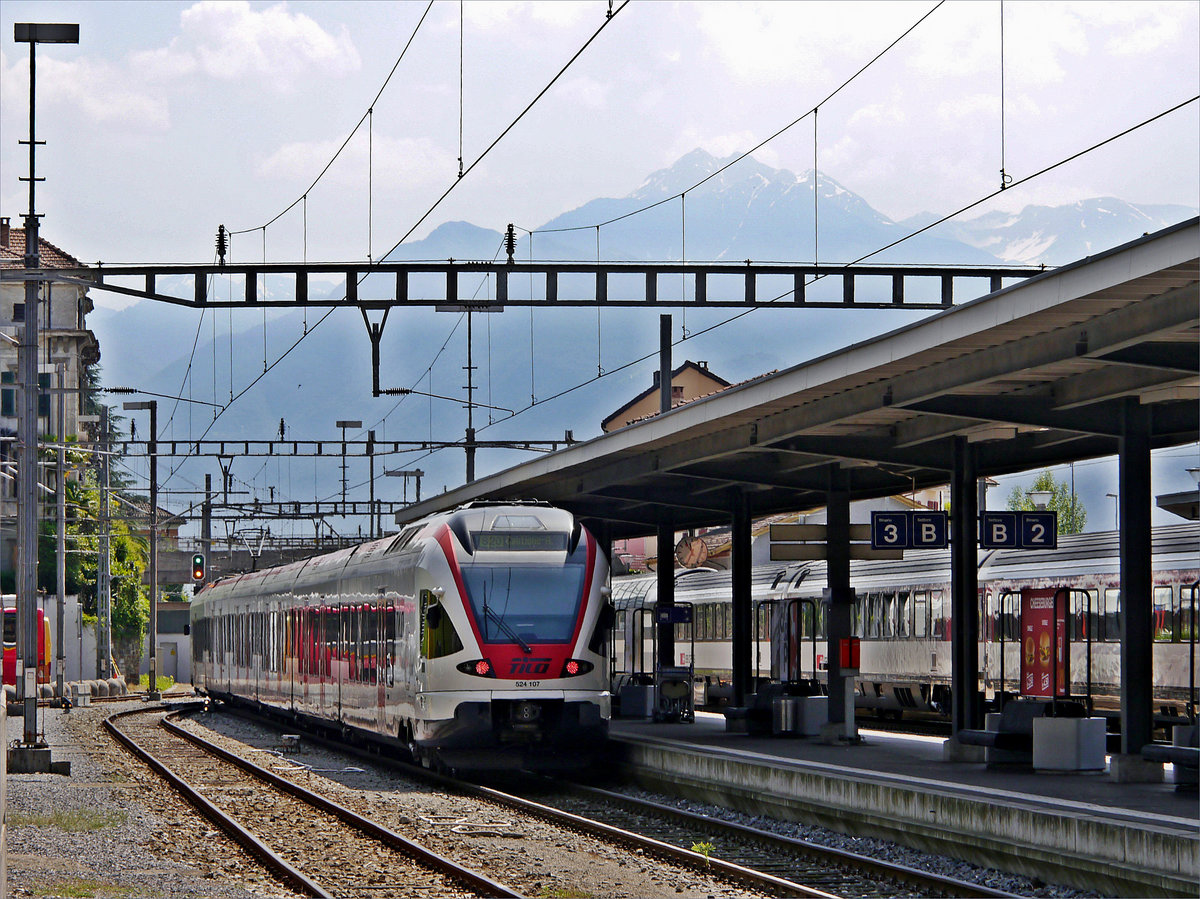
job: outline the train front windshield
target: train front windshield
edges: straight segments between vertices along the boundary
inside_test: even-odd
[[[573,636],[582,598],[585,564],[569,563],[561,566],[530,567],[508,566],[463,566],[462,574],[471,607],[485,643],[566,643]]]

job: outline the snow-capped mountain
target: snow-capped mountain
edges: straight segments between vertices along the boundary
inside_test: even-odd
[[[776,169],[748,157],[722,172],[727,162],[698,149],[649,176],[622,198],[598,198],[553,219],[519,242],[516,258],[555,259],[852,262],[869,255],[869,262],[979,264],[1006,262],[1063,264],[1196,215],[1184,206],[1141,207],[1108,197],[1062,207],[1030,206],[1018,214],[996,213],[938,226],[877,255],[872,253],[935,219],[932,215],[895,222],[827,175]],[[423,309],[393,310],[381,346],[381,386],[415,388],[426,395],[371,398],[370,344],[356,309],[338,310],[314,330],[326,309],[228,314],[143,302],[118,312],[100,309],[88,317],[103,350],[103,382],[220,403],[239,397],[215,425],[209,437],[263,439],[277,432],[281,418],[292,439],[333,437],[335,419],[359,418],[383,440],[451,440],[462,437],[466,327],[459,314]],[[474,317],[475,400],[494,409],[476,409],[475,425],[490,439],[523,440],[595,436],[602,417],[649,385],[657,361],[658,310],[520,309]],[[885,310],[760,310],[753,317],[733,317],[727,309],[675,310],[675,332],[694,337],[676,350],[676,359],[706,360],[714,372],[733,382],[791,365],[914,320],[920,313]],[[503,243],[501,231],[451,221],[391,254],[393,259],[493,259]],[[185,405],[164,412],[163,439],[195,439],[212,421],[211,406]],[[462,453],[450,450],[418,460],[430,478],[429,492],[462,481]],[[312,473],[295,495],[336,492],[339,472],[293,466]],[[480,473],[519,461],[511,450],[481,454]],[[522,409],[538,403],[513,421],[500,423],[506,409]],[[345,286],[329,283],[317,289],[339,298]],[[684,287],[664,277],[660,297]],[[483,276],[462,289],[487,291]],[[741,285],[711,285],[709,296]],[[283,281],[268,283],[268,291],[291,289]],[[820,240],[814,244],[814,204]],[[257,477],[248,466],[238,477]]]
[[[1027,206],[1018,213],[991,212],[971,220],[944,225],[946,233],[961,241],[991,254],[1006,262],[1033,264],[1060,265],[1083,258],[1196,215],[1196,209],[1180,205],[1160,206],[1136,206],[1118,198],[1106,197],[1085,200],[1066,206]]]

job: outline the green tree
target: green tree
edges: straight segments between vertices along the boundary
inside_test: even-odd
[[[148,563],[149,549],[147,540],[125,519],[110,514],[110,559],[113,638],[139,645],[144,636],[149,615],[148,591],[142,584],[142,578]],[[100,494],[94,471],[86,468],[79,481],[68,482],[66,486],[67,518],[66,530],[67,560],[67,592],[79,595],[85,615],[96,616],[98,607],[97,584],[100,520]],[[56,590],[56,525],[51,521],[42,523],[39,551],[39,586],[49,592]]]
[[[1057,480],[1049,470],[1045,470],[1038,475],[1031,487],[1024,489],[1015,486],[1010,493],[1007,502],[1007,508],[1012,511],[1034,511],[1036,507],[1030,494],[1037,492],[1049,492],[1051,496],[1046,506],[1047,510],[1057,512],[1058,518],[1058,534],[1065,535],[1081,533],[1086,523],[1087,514],[1086,509],[1076,494],[1072,492],[1067,482]]]

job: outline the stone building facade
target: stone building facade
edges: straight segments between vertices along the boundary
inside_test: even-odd
[[[58,404],[48,390],[39,394],[39,437],[73,437],[82,434],[78,417],[82,412],[83,392],[88,384],[87,370],[100,360],[98,341],[86,325],[86,317],[93,307],[85,286],[60,282],[41,286],[39,313],[39,385],[43,388],[57,387],[56,366],[64,365],[65,405],[64,421],[58,421]],[[25,284],[19,281],[0,282],[0,333],[12,339],[0,338],[0,573],[15,571],[16,545],[16,505],[13,440],[17,431],[19,404],[17,385],[17,345],[24,322]],[[0,218],[0,269],[23,269],[26,245],[25,229],[11,227],[9,217]],[[43,238],[38,242],[42,268],[75,268],[82,263]],[[52,487],[52,474],[38,480]]]

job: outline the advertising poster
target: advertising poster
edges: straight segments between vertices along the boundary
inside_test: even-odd
[[[1055,600],[1056,588],[1038,589],[1026,588],[1021,591],[1021,695],[1029,697],[1052,697],[1051,685],[1057,665],[1057,695],[1061,697],[1069,694],[1069,654],[1066,650],[1067,626],[1066,617],[1068,592],[1060,591],[1057,604]]]

